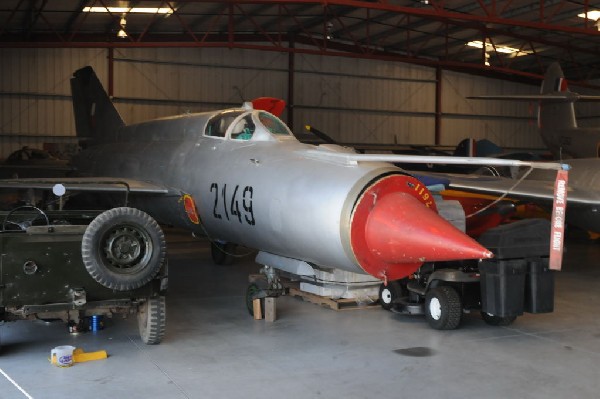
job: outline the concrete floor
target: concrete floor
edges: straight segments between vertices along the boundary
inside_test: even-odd
[[[0,327],[3,347],[0,351],[0,398],[160,398],[358,398],[591,398],[600,398],[600,322],[596,314],[600,300],[600,245],[587,241],[569,240],[564,270],[557,274],[555,313],[540,315],[524,315],[509,327],[490,327],[476,314],[466,315],[460,329],[453,331],[437,331],[429,328],[423,317],[398,315],[379,308],[338,312],[290,297],[278,299],[278,320],[274,323],[252,320],[245,307],[244,296],[248,274],[257,272],[258,266],[250,258],[233,266],[219,267],[212,264],[208,244],[169,229],[170,291],[167,299],[168,317],[166,338],[159,346],[146,346],[140,342],[135,318],[111,320],[101,332],[69,335],[63,323],[22,322],[6,323]],[[109,359],[78,364],[64,370],[50,365],[47,358],[51,349],[59,345],[74,345],[87,351],[108,350]]]

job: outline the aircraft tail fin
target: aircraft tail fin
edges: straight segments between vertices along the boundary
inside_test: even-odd
[[[115,138],[117,130],[125,124],[96,75],[92,67],[87,66],[74,72],[74,76],[71,80],[71,86],[73,105],[77,135],[79,138],[95,141],[109,141]]]
[[[552,63],[546,72],[544,80],[542,84],[540,93],[542,96],[540,103],[538,119],[538,126],[542,129],[549,128],[554,130],[564,128],[575,128],[577,126],[573,102],[576,101],[577,94],[574,97],[568,88],[563,72],[558,63]],[[544,96],[554,97],[554,100],[545,100]]]
[[[473,99],[496,100],[527,101],[538,101],[539,105],[538,124],[540,129],[548,128],[553,130],[577,127],[573,102],[578,101],[600,101],[600,96],[585,96],[574,93],[569,90],[563,72],[558,63],[551,64],[546,73],[542,84],[540,94],[534,95],[510,95],[488,96],[475,96],[466,98]]]

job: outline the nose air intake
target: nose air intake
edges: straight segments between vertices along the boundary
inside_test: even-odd
[[[413,273],[425,262],[489,258],[493,256],[491,252],[462,232],[425,205],[430,197],[430,193],[415,179],[409,176],[390,176],[372,185],[358,201],[352,223],[352,240],[354,253],[363,269],[374,276],[391,280],[403,278]]]
[[[393,193],[383,198],[377,202],[368,218],[366,226],[366,241],[371,252],[384,262],[389,263],[415,263],[429,261],[444,261],[462,259],[490,258],[491,252],[460,231],[433,211],[425,207],[416,199],[407,193]]]

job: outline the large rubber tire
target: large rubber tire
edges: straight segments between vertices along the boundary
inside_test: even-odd
[[[403,296],[404,291],[402,286],[399,281],[389,281],[386,287],[382,282],[379,289],[379,302],[382,308],[386,310],[391,310],[394,306],[394,301],[399,298]]]
[[[102,213],[95,218],[86,229],[82,239],[82,259],[87,270],[93,279],[105,287],[119,291],[126,291],[138,288],[146,284],[156,276],[165,261],[166,251],[166,245],[164,233],[156,221],[146,213],[134,208],[121,207],[111,209]]]
[[[499,316],[495,316],[482,311],[481,315],[483,319],[488,325],[495,326],[507,326],[511,324],[515,321],[517,317],[515,316],[507,316],[503,317]]]
[[[159,344],[164,337],[166,329],[166,304],[164,296],[154,298],[150,298],[138,307],[137,317],[140,336],[144,343],[150,345]]]
[[[461,299],[455,289],[449,286],[441,286],[433,288],[427,292],[425,303],[425,313],[427,321],[432,328],[439,330],[447,330],[456,329],[460,323],[462,315],[462,304]]]
[[[211,242],[211,256],[215,264],[220,265],[231,265],[235,259],[234,252],[237,245],[233,243],[225,243]]]

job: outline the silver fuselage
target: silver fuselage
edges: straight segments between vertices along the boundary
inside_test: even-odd
[[[357,199],[366,186],[380,176],[392,173],[403,173],[400,169],[386,163],[358,163],[353,165],[314,158],[306,152],[317,147],[298,142],[288,130],[285,134],[271,134],[255,117],[256,129],[251,140],[232,140],[234,121],[224,137],[206,136],[209,122],[217,113],[203,113],[158,120],[124,127],[118,131],[116,142],[99,143],[82,152],[75,162],[78,169],[94,176],[134,178],[180,189],[194,197],[202,225],[195,225],[181,219],[179,210],[151,200],[139,205],[162,222],[194,230],[208,235],[211,239],[232,242],[283,256],[300,259],[320,265],[361,272],[349,244],[349,228],[352,209]],[[324,147],[323,151],[351,151],[340,146]],[[246,111],[242,115],[257,115],[260,111]]]

